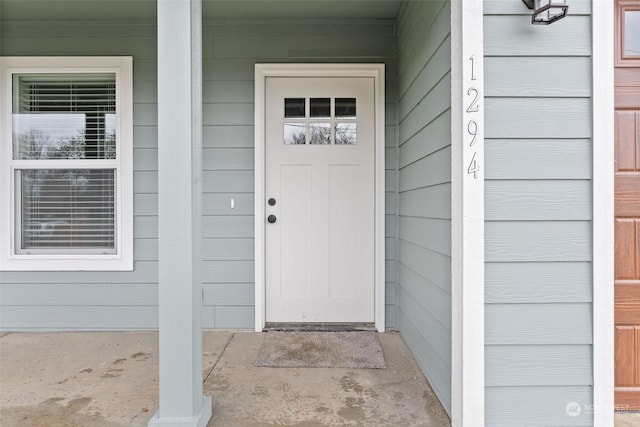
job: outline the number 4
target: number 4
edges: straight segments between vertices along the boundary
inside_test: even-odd
[[[480,171],[480,167],[479,167],[477,159],[476,160],[477,153],[474,153],[470,163],[469,164],[467,171],[467,173],[471,175],[472,174],[474,179],[478,179],[478,174]]]

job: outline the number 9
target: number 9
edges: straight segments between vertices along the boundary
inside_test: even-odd
[[[476,121],[471,119],[468,123],[467,130],[468,133],[473,136],[473,137],[469,145],[471,147],[475,144],[477,137],[478,126]]]

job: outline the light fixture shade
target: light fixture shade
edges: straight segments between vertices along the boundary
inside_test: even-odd
[[[569,7],[566,3],[566,0],[523,0],[523,2],[528,8],[533,10],[532,19],[532,24],[539,25],[547,25],[557,21],[565,17]]]

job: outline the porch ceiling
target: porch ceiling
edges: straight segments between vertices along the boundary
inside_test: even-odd
[[[339,19],[365,18],[372,19],[384,18],[382,19],[396,18],[403,0],[203,0],[203,9],[204,19]],[[155,0],[1,0],[0,4],[2,19],[21,20],[129,20],[149,19],[155,17]]]

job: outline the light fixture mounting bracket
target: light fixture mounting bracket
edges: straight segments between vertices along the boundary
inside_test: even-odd
[[[522,0],[522,1],[528,9],[533,10],[531,23],[535,25],[548,25],[565,17],[569,7],[566,3],[566,0]]]

